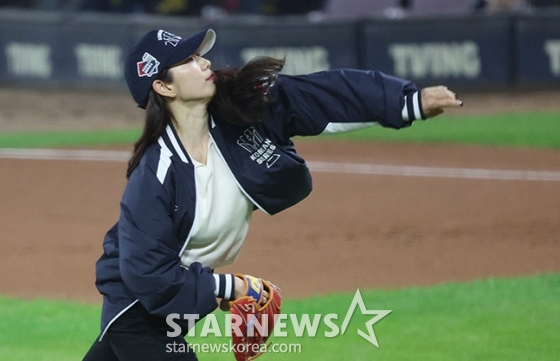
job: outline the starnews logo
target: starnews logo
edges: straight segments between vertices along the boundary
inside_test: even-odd
[[[308,336],[314,338],[317,334],[322,323],[328,330],[324,330],[324,337],[331,338],[344,335],[357,308],[362,315],[373,316],[365,324],[366,332],[360,329],[356,330],[358,334],[373,345],[379,348],[379,344],[372,326],[393,311],[391,310],[368,310],[365,304],[358,288],[340,326],[338,325],[339,315],[335,313],[310,315],[306,314],[280,314],[275,316],[275,322],[273,332],[275,338],[289,337],[288,319],[292,326],[293,335],[300,337]],[[240,316],[224,314],[224,332],[220,329],[220,325],[215,314],[210,314],[205,317],[199,334],[197,335],[194,325],[200,317],[194,314],[184,314],[182,318],[180,314],[173,313],[167,316],[166,322],[174,330],[166,333],[168,337],[176,337],[180,335],[182,329],[174,320],[181,320],[187,321],[188,337],[206,337],[210,335],[217,337],[231,337],[234,333],[238,336],[244,336],[240,328],[244,323]],[[268,329],[267,318],[260,319],[251,316],[246,323],[247,336],[251,337],[257,334],[267,336]]]

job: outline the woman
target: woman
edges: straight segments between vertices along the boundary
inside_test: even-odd
[[[119,221],[105,234],[104,253],[96,265],[97,287],[104,297],[100,335],[84,360],[197,360],[194,353],[169,353],[165,346],[173,342],[185,344],[184,337],[168,338],[166,317],[171,314],[197,314],[201,318],[218,308],[217,299],[232,300],[243,293],[244,284],[231,274],[213,274],[214,269],[234,262],[245,238],[252,212],[258,208],[271,216],[301,201],[311,192],[311,177],[304,160],[297,155],[290,137],[297,135],[314,135],[361,128],[377,123],[388,127],[399,128],[409,126],[414,120],[439,115],[445,107],[457,107],[463,105],[452,92],[443,87],[432,87],[418,91],[412,83],[373,71],[341,70],[298,76],[279,76],[284,61],[270,58],[258,58],[240,69],[229,69],[212,72],[209,61],[202,57],[215,43],[215,32],[209,29],[186,40],[161,29],[147,33],[132,50],[126,60],[125,75],[129,89],[138,106],[147,110],[144,132],[136,143],[127,170],[128,182],[122,198]],[[189,330],[183,326],[183,336]]]

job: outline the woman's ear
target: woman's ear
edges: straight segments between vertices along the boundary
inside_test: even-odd
[[[164,82],[162,80],[156,79],[152,84],[152,88],[154,91],[162,96],[167,97],[173,98],[177,96],[171,85]]]

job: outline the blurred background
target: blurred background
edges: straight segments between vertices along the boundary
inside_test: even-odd
[[[344,67],[378,70],[413,80],[419,85],[441,83],[468,89],[508,89],[531,86],[560,86],[560,0],[230,0],[2,0],[0,4],[0,85],[69,85],[82,87],[123,88],[122,62],[129,48],[145,33],[154,28],[163,28],[182,36],[189,36],[208,27],[214,28],[218,34],[218,43],[209,56],[215,67],[240,65],[257,55],[287,56],[286,73],[297,74]]]

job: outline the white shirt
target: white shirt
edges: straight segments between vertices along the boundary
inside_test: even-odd
[[[210,137],[208,148],[207,164],[202,164],[191,158],[195,167],[196,197],[196,212],[191,237],[181,257],[181,264],[187,267],[193,262],[198,261],[204,266],[216,268],[234,263],[237,258],[248,231],[249,225],[253,210],[253,205],[240,189],[233,175],[219,154],[214,143]]]

